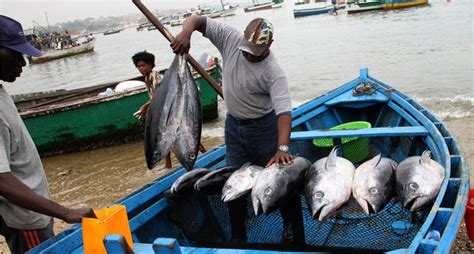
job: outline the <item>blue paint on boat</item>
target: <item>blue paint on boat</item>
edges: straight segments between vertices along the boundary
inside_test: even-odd
[[[248,208],[248,239],[246,244],[229,244],[230,230],[228,221],[227,206],[220,201],[220,196],[204,196],[180,197],[172,196],[166,192],[177,178],[187,171],[180,167],[116,202],[126,206],[133,238],[135,253],[156,253],[161,250],[170,253],[290,253],[295,251],[352,253],[357,252],[420,253],[449,253],[462,220],[469,192],[469,173],[464,156],[456,140],[441,119],[406,95],[388,85],[369,76],[367,69],[362,69],[359,77],[337,88],[294,109],[293,116],[290,152],[314,161],[326,155],[311,143],[314,138],[364,137],[369,139],[370,155],[381,154],[398,162],[409,156],[418,155],[426,149],[431,150],[433,159],[445,167],[445,177],[438,195],[432,206],[414,213],[404,210],[395,198],[380,213],[365,215],[353,199],[339,210],[336,216],[321,222],[312,219],[304,198],[301,199],[305,229],[305,239],[307,246],[286,246],[281,241],[282,221],[279,213],[257,216],[253,215],[250,202]],[[82,232],[81,226],[77,224],[33,249],[28,253],[83,253]],[[220,145],[199,156],[195,167],[205,167],[213,170],[225,164],[226,147]],[[353,121],[368,121],[373,128],[353,130],[328,130],[334,126]],[[107,250],[120,254],[124,247],[120,237],[109,235],[105,240]],[[428,233],[433,230],[440,233],[439,240],[431,238]]]

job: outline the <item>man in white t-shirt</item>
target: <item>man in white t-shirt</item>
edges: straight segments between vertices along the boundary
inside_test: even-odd
[[[225,132],[226,156],[227,164],[238,170],[246,162],[265,167],[275,164],[289,164],[293,163],[293,157],[289,152],[289,147],[291,127],[291,100],[286,76],[270,48],[273,41],[273,26],[268,20],[261,18],[256,18],[249,23],[244,33],[224,23],[200,16],[191,16],[184,22],[182,30],[170,44],[175,53],[183,54],[188,52],[190,47],[190,39],[193,31],[199,31],[215,45],[223,57],[223,69],[222,78],[224,99],[228,112],[225,125]],[[283,232],[282,241],[286,243],[299,244],[304,243],[304,232],[302,220],[300,197],[295,195],[286,205],[279,208],[283,219]],[[246,242],[246,196],[229,202],[229,212],[231,221],[232,241],[239,242]]]
[[[46,176],[37,150],[11,98],[0,83],[0,234],[5,237],[10,250],[14,254],[24,253],[54,235],[52,216],[70,223],[79,223],[82,217],[95,217],[92,208],[70,209],[62,206],[51,200]],[[20,75],[26,63],[22,54],[39,57],[41,53],[27,42],[20,23],[8,17],[0,15],[0,80],[7,82],[14,82]]]

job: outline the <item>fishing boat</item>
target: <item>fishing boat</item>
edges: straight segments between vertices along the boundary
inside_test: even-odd
[[[404,8],[428,4],[428,0],[382,0],[382,7],[387,10],[394,9]]]
[[[69,46],[62,49],[51,49],[43,52],[42,56],[36,57],[28,57],[29,62],[32,64],[36,64],[67,57],[85,53],[93,51],[96,39],[92,38],[91,40],[85,41],[83,43],[77,44],[74,46]]]
[[[330,13],[334,11],[334,6],[329,2],[324,1],[322,2],[315,2],[307,4],[298,5],[297,8],[293,9],[293,13],[294,17],[301,17],[306,16],[323,14]],[[341,5],[337,4],[335,8],[337,10],[344,9],[346,5]]]
[[[113,82],[84,88],[22,95],[15,95],[13,98],[23,120],[40,154],[44,155],[88,149],[127,141],[141,138],[143,132],[140,126],[141,122],[132,115],[148,100],[148,93],[143,82],[127,82],[133,86],[118,91],[118,86],[123,82]],[[210,120],[218,117],[217,94],[203,77],[194,72],[195,79],[200,88],[201,94],[201,103],[203,111],[203,120]],[[220,80],[221,68],[216,58],[211,60],[207,70],[215,80]],[[143,81],[142,76],[127,80],[130,81]]]
[[[258,3],[257,1],[253,0],[252,1],[252,5],[245,8],[244,7],[244,12],[248,12],[257,11],[261,10],[272,9],[272,7],[275,3],[271,1],[270,2]]]
[[[313,162],[327,155],[321,146],[316,146],[314,140],[329,139],[338,144],[345,157],[363,150],[362,155],[366,160],[379,153],[398,162],[410,156],[419,155],[426,150],[430,150],[434,159],[443,166],[446,174],[433,204],[419,211],[411,212],[402,207],[399,200],[394,198],[378,213],[366,215],[352,198],[334,216],[323,221],[314,220],[303,197],[301,199],[306,245],[289,246],[281,243],[282,223],[280,213],[276,212],[255,217],[249,201],[248,208],[247,242],[242,243],[229,243],[230,233],[227,205],[220,200],[220,195],[206,195],[195,192],[189,195],[173,195],[167,192],[175,180],[187,171],[181,166],[116,202],[126,207],[134,253],[205,253],[280,253],[286,251],[294,251],[346,253],[447,253],[451,250],[461,223],[469,192],[469,172],[462,152],[455,138],[440,118],[418,103],[393,87],[368,75],[368,70],[363,68],[357,78],[321,96],[307,102],[293,110],[290,150],[292,154],[304,157]],[[30,251],[29,254],[46,253],[80,253],[84,251],[81,224],[76,224]],[[199,156],[195,167],[213,170],[226,165],[226,145],[220,145]],[[108,253],[125,253],[123,236],[107,235],[104,241]],[[334,126],[360,121],[370,123],[370,128],[335,129]],[[354,147],[349,144],[361,140],[368,140]],[[359,165],[363,160],[354,164]]]
[[[121,30],[122,29],[110,29],[105,31],[104,30],[103,35],[107,35],[119,33]]]
[[[378,10],[382,9],[382,1],[380,0],[346,0],[346,10],[348,14],[356,13],[361,12],[367,11]]]

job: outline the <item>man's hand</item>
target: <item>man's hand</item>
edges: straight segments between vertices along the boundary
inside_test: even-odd
[[[276,163],[278,165],[285,165],[292,164],[294,159],[292,155],[288,153],[280,151],[277,151],[277,152],[267,164],[266,167],[270,167],[273,163]]]
[[[140,109],[133,114],[133,116],[138,118],[140,120],[144,119],[146,116],[148,110],[149,104],[150,103],[147,103],[141,107],[140,108]]]
[[[174,53],[182,55],[188,53],[190,48],[190,42],[192,31],[184,30],[177,34],[173,41],[170,44],[171,47]]]
[[[79,223],[83,217],[93,218],[97,218],[92,208],[80,208],[78,209],[67,209],[65,213],[63,218],[60,218],[63,220],[68,223]]]

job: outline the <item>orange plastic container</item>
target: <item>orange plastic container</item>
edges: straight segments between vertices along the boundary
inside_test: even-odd
[[[129,224],[125,206],[121,205],[116,205],[111,207],[95,210],[94,211],[98,219],[86,218],[82,218],[84,253],[89,254],[107,254],[103,241],[106,235],[111,234],[118,234],[124,236],[128,245],[133,249],[133,243]]]
[[[470,240],[474,242],[474,189],[471,189],[470,191],[468,200],[466,208],[465,217],[465,222],[467,230],[468,235]]]

